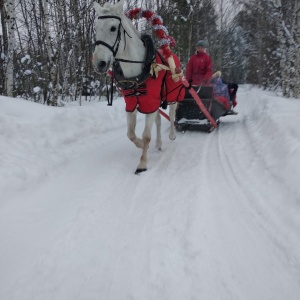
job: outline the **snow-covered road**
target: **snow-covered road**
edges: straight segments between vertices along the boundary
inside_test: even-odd
[[[300,300],[300,190],[298,181],[300,177],[300,130],[298,126],[300,111],[300,101],[281,98],[272,93],[245,86],[238,91],[238,115],[223,117],[219,128],[210,134],[198,132],[177,133],[176,141],[168,141],[168,121],[163,121],[163,151],[157,152],[152,141],[149,151],[149,170],[138,176],[133,174],[141,153],[126,137],[124,106],[122,100],[116,101],[112,109],[103,102],[81,107],[50,108],[20,100],[0,97],[0,121],[2,125],[0,171],[1,188],[0,193],[0,299],[7,300],[126,300],[230,300]]]

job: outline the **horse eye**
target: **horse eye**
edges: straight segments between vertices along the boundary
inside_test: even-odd
[[[116,31],[116,27],[114,26],[112,27],[111,28],[111,32],[115,32]]]

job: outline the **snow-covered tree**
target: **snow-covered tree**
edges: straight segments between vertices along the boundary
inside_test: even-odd
[[[7,38],[7,52],[5,55],[6,64],[5,77],[5,94],[12,97],[13,95],[14,79],[14,61],[15,33],[15,9],[14,0],[4,0],[4,4],[6,15]]]
[[[296,51],[296,59],[295,66],[296,64],[295,72],[295,76],[296,80],[295,85],[295,89],[294,93],[295,97],[300,97],[300,2],[298,1],[296,1],[295,6],[296,4],[295,11],[295,27],[294,34],[295,32]]]
[[[195,44],[200,38],[208,41],[208,51],[212,58],[215,69],[221,69],[227,81],[255,83],[266,88],[281,86],[285,97],[300,97],[300,8],[300,1],[288,0],[195,0],[191,1],[181,0],[154,0],[148,1],[126,0],[126,8],[140,7],[156,11],[162,18],[170,34],[176,41],[174,52],[179,56],[184,69],[190,56],[195,50]],[[95,73],[90,60],[94,45],[94,29],[95,13],[92,7],[94,0],[0,0],[1,19],[0,42],[0,93],[12,93],[56,106],[60,98],[74,100],[102,90],[105,78]],[[96,0],[102,5],[106,2],[114,3],[118,0]],[[143,29],[149,33],[153,30],[149,25]],[[39,89],[39,97],[35,96]]]
[[[0,40],[0,94],[4,94],[5,78],[5,53],[7,53],[7,46],[8,48],[7,41],[7,31],[6,22],[5,11],[4,0],[0,0],[0,15],[1,23]]]

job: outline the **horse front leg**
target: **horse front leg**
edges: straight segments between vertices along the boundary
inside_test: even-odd
[[[151,140],[151,132],[153,124],[157,114],[157,112],[153,112],[155,113],[147,114],[146,117],[145,122],[145,126],[142,137],[143,144],[142,151],[142,155],[140,159],[139,165],[137,167],[135,174],[138,174],[147,170],[147,165],[148,157],[147,157],[149,145]]]
[[[135,131],[136,126],[137,110],[132,111],[134,112],[127,112],[127,135],[130,140],[139,148],[143,148],[143,140],[139,138],[137,138]]]
[[[175,121],[175,117],[177,105],[177,103],[173,103],[175,104],[169,104],[169,109],[170,125],[169,139],[171,140],[175,140],[176,138]]]

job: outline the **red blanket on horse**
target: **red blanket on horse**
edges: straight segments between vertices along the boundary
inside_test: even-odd
[[[148,114],[156,111],[160,107],[162,102],[166,100],[170,103],[183,100],[185,95],[185,91],[182,84],[180,80],[176,83],[172,78],[171,71],[167,70],[160,70],[156,76],[151,76],[147,79],[145,83],[141,85],[136,89],[122,90],[122,94],[125,100],[126,104],[126,111],[131,112],[136,108],[142,113]],[[166,60],[162,60],[161,56],[157,52],[155,62],[159,64],[163,64],[168,66]],[[173,56],[176,67],[180,68],[180,62],[178,58],[174,53]]]

